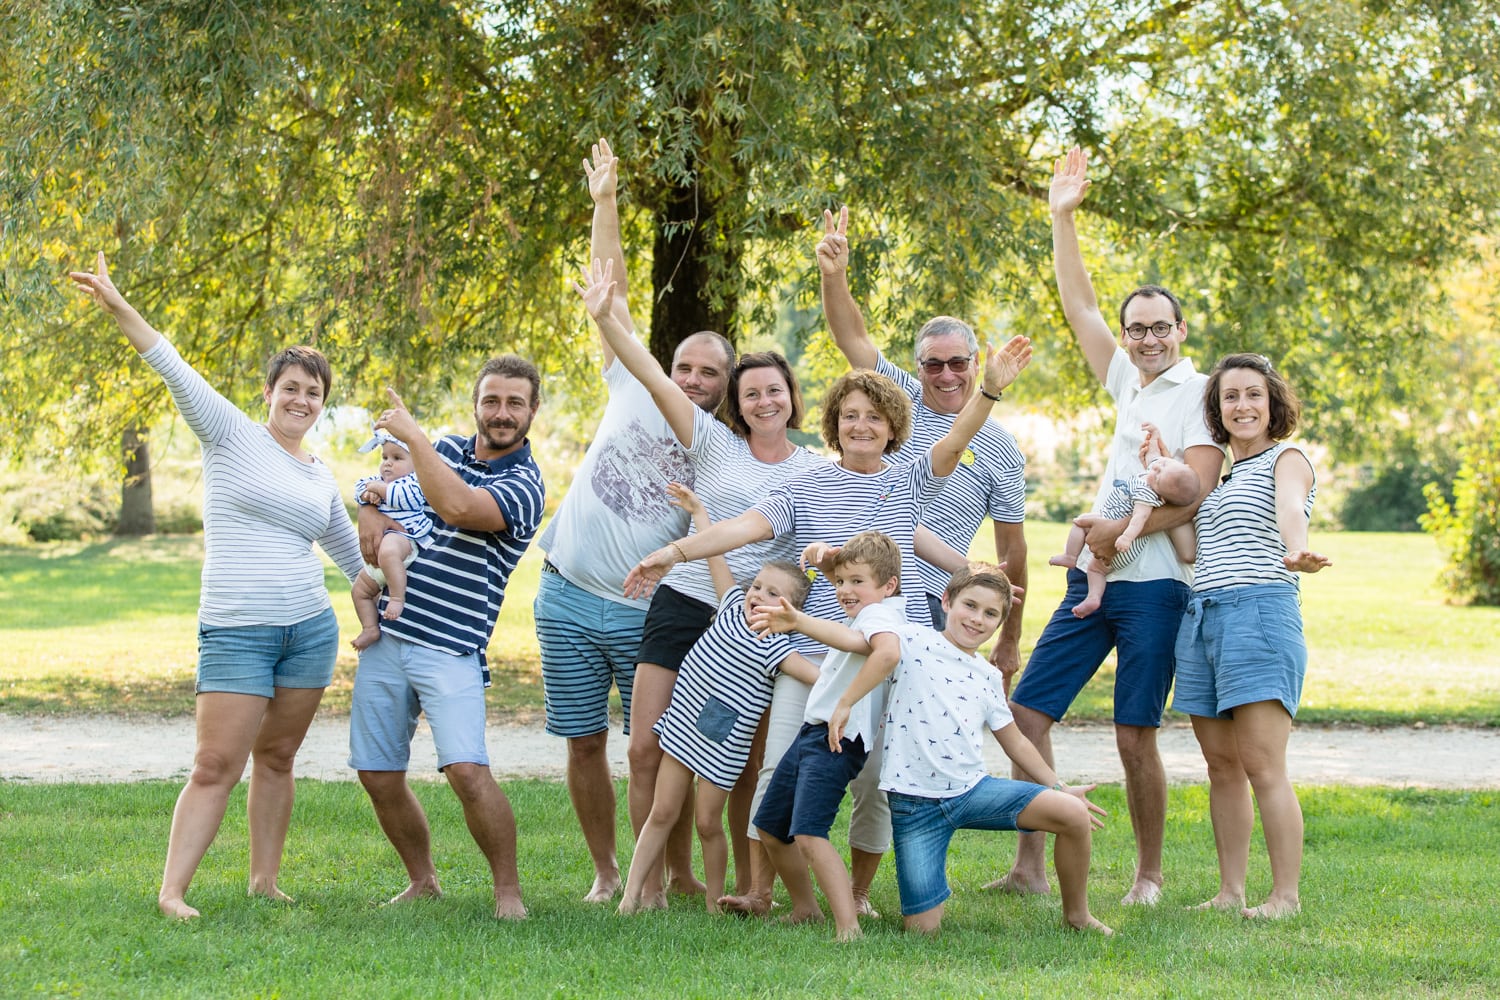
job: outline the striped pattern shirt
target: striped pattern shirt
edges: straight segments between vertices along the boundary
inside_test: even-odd
[[[1197,535],[1194,591],[1199,592],[1224,588],[1276,582],[1297,584],[1297,576],[1282,563],[1287,551],[1276,522],[1276,491],[1274,475],[1277,459],[1288,450],[1306,456],[1299,447],[1281,441],[1260,454],[1235,462],[1230,472],[1202,503],[1193,520]],[[1310,517],[1316,495],[1315,481],[1304,503],[1303,515]]]
[[[475,439],[452,435],[435,442],[436,453],[471,487],[483,489],[494,498],[508,525],[503,532],[472,531],[451,526],[429,507],[434,526],[431,539],[408,569],[406,607],[399,619],[380,622],[381,631],[420,645],[461,655],[478,652],[482,663],[503,600],[508,578],[537,531],[543,513],[544,489],[541,473],[532,456],[529,441],[510,454],[488,462],[477,459],[474,450]]]
[[[352,582],[363,565],[356,536],[332,473],[321,461],[301,462],[277,443],[266,426],[254,421],[216,391],[162,338],[141,356],[162,378],[187,424],[200,441],[202,451],[204,548],[199,620],[209,626],[286,626],[317,616],[330,607],[322,562],[311,546],[318,543]]]
[[[999,523],[1018,524],[1025,520],[1025,460],[1014,437],[992,418],[987,419],[963,455],[939,497],[923,513],[922,523],[958,552],[966,553],[986,516]],[[876,371],[894,380],[912,400],[912,435],[895,457],[896,462],[913,461],[920,455],[929,453],[933,445],[950,431],[956,415],[936,412],[924,406],[921,380],[891,363],[883,354],[878,357]],[[923,586],[928,594],[943,594],[950,576],[949,572],[918,558],[917,565]]]
[[[401,525],[413,546],[418,547],[425,545],[434,525],[426,510],[427,501],[414,472],[390,481],[387,485],[386,499],[378,505],[378,509],[392,518]],[[356,503],[360,503],[365,490],[373,483],[382,482],[381,475],[361,477],[356,483],[353,494]]]

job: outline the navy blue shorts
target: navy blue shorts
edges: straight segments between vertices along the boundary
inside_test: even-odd
[[[843,753],[833,753],[828,746],[828,727],[826,723],[810,724],[804,723],[796,739],[777,765],[753,823],[761,831],[789,844],[800,834],[827,839],[848,785],[861,773],[868,756],[862,737],[841,740]]]

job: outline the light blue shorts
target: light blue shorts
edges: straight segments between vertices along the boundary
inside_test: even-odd
[[[271,698],[275,688],[315,689],[326,688],[332,678],[338,649],[338,625],[335,613],[331,607],[315,616],[287,626],[213,626],[199,623],[196,693],[235,693]]]
[[[1019,830],[1018,817],[1045,788],[1033,783],[985,776],[971,789],[954,797],[938,799],[887,792],[890,809],[899,894],[903,916],[910,916],[930,911],[952,895],[946,877],[947,852],[953,835],[959,828],[1000,831]]]
[[[545,563],[534,605],[534,619],[541,653],[547,733],[573,739],[609,730],[609,692],[612,685],[619,690],[628,735],[633,680],[646,614],[646,610],[596,596],[568,581]]]
[[[490,764],[485,745],[485,704],[482,671],[478,653],[460,655],[419,645],[386,633],[360,653],[351,705],[349,766],[362,771],[407,771],[411,742],[420,714],[425,713],[433,735],[439,770],[455,763]]]
[[[1293,718],[1297,713],[1307,662],[1297,586],[1285,583],[1267,583],[1195,593],[1181,621],[1175,648],[1177,668],[1173,710],[1202,717],[1232,718],[1234,707],[1264,701],[1279,701]]]

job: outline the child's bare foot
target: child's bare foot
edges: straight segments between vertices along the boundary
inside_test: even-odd
[[[1076,923],[1070,920],[1065,920],[1064,925],[1070,929],[1082,931],[1091,931],[1106,936],[1112,936],[1115,932],[1109,927],[1090,914],[1083,920]]]
[[[624,895],[617,907],[616,911],[618,915],[627,916],[633,915],[641,911],[641,901],[639,896]]]
[[[816,908],[808,909],[794,908],[791,912],[779,918],[778,922],[783,925],[791,926],[809,923],[821,922],[826,918],[821,909]]]
[[[271,902],[283,904],[292,904],[296,901],[273,884],[268,888],[258,888],[253,885],[248,889],[248,895],[265,899]]]
[[[1064,553],[1063,554],[1051,557],[1048,561],[1048,565],[1070,568],[1076,568],[1076,557]]]
[[[744,916],[764,917],[771,911],[771,901],[770,897],[751,892],[743,895],[723,896],[717,901],[724,911]]]
[[[837,929],[835,940],[839,942],[849,942],[863,938],[863,931],[856,920],[853,926]]]
[[[185,903],[184,899],[180,896],[171,898],[159,897],[158,904],[160,912],[169,917],[179,920],[190,920],[201,916],[199,911]]]
[[[587,903],[606,903],[612,900],[621,888],[621,882],[617,868],[611,873],[597,873],[591,890],[582,900]]]
[[[1050,894],[1051,890],[1044,876],[1038,881],[1028,877],[1015,870],[1011,870],[1000,878],[986,884],[982,888],[986,890],[1021,895],[1043,895]]]
[[[717,900],[711,897],[706,897],[705,905],[708,913],[717,915],[725,912],[721,903]]]
[[[1101,601],[1090,597],[1075,605],[1071,610],[1073,615],[1080,619],[1085,618],[1092,614],[1099,608]]]
[[[523,920],[528,917],[528,913],[521,899],[518,891],[497,891],[495,895],[495,906],[494,917],[498,920],[507,920],[514,921]]]
[[[699,880],[689,871],[686,875],[682,876],[673,875],[669,877],[666,887],[666,893],[674,895],[694,896],[706,894],[707,889],[706,884]]]
[[[404,891],[388,900],[385,905],[397,905],[419,899],[430,898],[440,898],[443,894],[435,877],[427,880],[411,882]]]
[[[857,917],[880,920],[880,914],[873,906],[869,900],[868,889],[853,889],[853,895]]]
[[[385,608],[381,615],[384,620],[394,620],[398,619],[404,610],[404,600],[389,599]]]
[[[1222,891],[1214,897],[1195,905],[1188,907],[1189,910],[1203,912],[1212,910],[1225,911],[1243,909],[1245,901],[1242,894],[1227,893]]]
[[[369,626],[361,630],[351,641],[351,646],[357,651],[361,651],[377,642],[381,635],[379,626]]]
[[[1122,905],[1132,905],[1155,906],[1160,901],[1162,893],[1162,887],[1161,883],[1142,877],[1137,877],[1136,881],[1129,892],[1121,899]]]
[[[1300,901],[1295,897],[1288,899],[1279,899],[1272,897],[1254,908],[1245,908],[1241,910],[1242,916],[1248,919],[1267,920],[1281,919],[1295,915],[1300,912]]]

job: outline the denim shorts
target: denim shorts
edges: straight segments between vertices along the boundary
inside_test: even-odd
[[[349,766],[363,771],[406,771],[419,714],[425,713],[433,736],[439,771],[453,763],[489,764],[485,743],[485,704],[482,666],[477,652],[461,655],[420,645],[384,632],[379,640],[361,652],[351,703]]]
[[[1296,714],[1306,671],[1307,653],[1303,635],[1298,587],[1290,583],[1269,583],[1211,590],[1196,594],[1182,617],[1176,645],[1177,679],[1172,708],[1177,711],[1202,717],[1232,718],[1234,707],[1264,701],[1279,701],[1293,718]]]
[[[1173,579],[1109,582],[1100,609],[1080,620],[1070,610],[1087,596],[1087,573],[1069,568],[1067,593],[1042,633],[1012,695],[1012,701],[1059,721],[1113,648],[1117,653],[1113,722],[1120,726],[1159,727],[1173,679],[1173,647],[1179,622],[1192,594],[1187,586]]]
[[[712,624],[717,607],[684,595],[668,586],[657,586],[644,621],[643,634],[635,662],[656,664],[672,671],[678,671],[687,653]]]
[[[275,688],[324,689],[332,678],[338,647],[338,622],[332,607],[308,619],[287,626],[212,626],[199,622],[196,693],[232,693],[272,698]]]
[[[800,834],[827,839],[848,786],[861,772],[868,757],[862,737],[841,740],[842,752],[836,754],[828,748],[828,727],[826,723],[810,724],[804,723],[796,739],[777,765],[754,819],[754,826],[788,844]]]
[[[903,915],[910,916],[926,912],[942,904],[951,895],[946,876],[947,851],[953,835],[959,829],[1032,832],[1018,827],[1019,816],[1045,788],[1033,783],[985,776],[971,789],[954,797],[939,799],[912,796],[894,792],[887,793],[891,814],[898,887]]]
[[[646,611],[630,605],[602,598],[568,581],[548,564],[544,564],[534,605],[534,617],[541,655],[547,733],[573,739],[609,730],[609,692],[612,685],[619,690],[624,717],[624,731],[628,735],[632,687]]]

